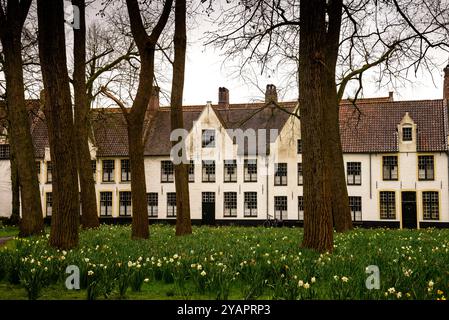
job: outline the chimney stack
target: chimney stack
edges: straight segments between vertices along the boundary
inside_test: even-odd
[[[449,101],[449,64],[445,67],[444,72],[444,76],[443,93],[443,99],[444,99]]]
[[[266,87],[265,100],[266,103],[273,102],[278,102],[277,91],[276,86],[272,84],[268,84]]]
[[[218,104],[221,107],[228,107],[229,105],[229,91],[228,89],[224,87],[220,87],[219,89]]]

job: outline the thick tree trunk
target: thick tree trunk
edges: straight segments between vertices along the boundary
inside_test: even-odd
[[[175,52],[173,68],[173,74],[171,98],[171,131],[184,128],[183,121],[183,113],[182,108],[184,84],[186,49],[186,0],[176,0],[175,9],[175,35],[174,40]],[[190,234],[192,233],[190,210],[189,188],[188,175],[188,165],[186,155],[183,153],[181,163],[175,165],[175,178],[177,210],[176,233],[178,236]],[[174,144],[179,143],[177,140]]]
[[[79,235],[79,199],[76,154],[73,147],[75,134],[67,65],[64,26],[64,19],[63,0],[48,1],[44,0],[38,0],[39,52],[45,92],[45,105],[44,109],[48,130],[51,158],[53,165],[53,181],[52,185],[53,201],[53,212],[51,226],[50,245],[62,249],[70,249],[78,245]]]
[[[141,118],[136,117],[131,113],[128,118],[131,122],[128,126],[128,130],[129,150],[131,171],[132,209],[132,239],[148,239],[149,235],[149,224],[146,194],[146,186],[144,162],[144,148],[142,134],[143,136],[143,117]]]
[[[12,203],[12,213],[9,219],[8,224],[13,225],[19,225],[20,221],[20,194],[19,175],[17,162],[16,157],[16,153],[14,150],[14,145],[10,137],[11,153],[10,161],[11,173],[11,181]]]
[[[2,32],[2,43],[5,62],[5,71],[8,113],[10,128],[9,132],[14,150],[20,150],[20,152],[15,152],[21,196],[22,214],[19,236],[25,237],[41,233],[44,227],[40,195],[35,162],[34,153],[24,94],[23,65],[21,52],[22,48],[21,43],[21,27],[19,22],[8,22],[12,24],[18,23],[14,26],[10,25],[8,32]]]
[[[324,126],[325,120],[325,110],[324,106],[328,105],[326,91],[328,87],[323,79],[328,71],[324,63],[326,40],[325,16],[326,10],[326,0],[317,1],[301,1],[300,5],[301,19],[300,31],[299,82],[299,104],[301,108],[301,137],[303,142],[304,208],[304,230],[303,247],[310,248],[322,252],[333,250],[333,231],[331,202],[332,198],[332,190],[330,186],[329,165],[326,160],[326,150],[328,146],[326,130]]]
[[[74,84],[75,120],[75,130],[78,171],[80,184],[81,202],[82,208],[81,223],[84,229],[95,228],[99,226],[99,220],[97,210],[97,204],[95,186],[92,170],[92,164],[88,141],[88,135],[90,124],[89,113],[90,107],[87,96],[86,75],[86,36],[85,13],[85,0],[74,0],[71,2],[79,8],[80,18],[80,29],[74,29],[74,69],[73,80]]]

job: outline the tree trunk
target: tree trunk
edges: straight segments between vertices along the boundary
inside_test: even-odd
[[[130,113],[129,118],[128,132],[129,150],[131,171],[132,209],[132,239],[148,239],[149,235],[149,224],[146,194],[146,186],[144,162],[143,127],[143,118],[136,117],[135,114]]]
[[[172,6],[172,0],[165,0],[164,7],[162,13],[157,23],[154,27],[151,35],[148,35],[145,29],[137,0],[126,0],[127,8],[130,21],[132,34],[138,48],[141,60],[138,89],[130,112],[125,114],[127,123],[130,161],[132,178],[131,181],[133,212],[132,225],[132,239],[145,239],[149,237],[149,226],[146,196],[146,189],[144,159],[144,143],[143,130],[146,112],[153,93],[154,62],[156,46],[158,40],[167,22]]]
[[[336,74],[335,72],[339,50],[341,25],[343,5],[341,0],[332,0],[327,2],[327,12],[328,20],[325,63],[327,71],[323,76],[322,80],[327,88],[326,92],[327,96],[325,108],[325,122],[322,124],[327,131],[327,136],[328,146],[326,149],[326,160],[329,164],[330,171],[329,174],[332,192],[332,214],[334,226],[337,232],[344,232],[352,229],[352,221],[349,206],[349,201],[347,189],[340,133],[339,114],[339,104],[335,79]]]
[[[51,224],[50,245],[62,249],[70,249],[78,245],[79,237],[79,198],[76,155],[73,147],[75,132],[73,122],[73,115],[67,67],[64,20],[63,0],[48,1],[44,0],[38,0],[39,53],[45,91],[45,105],[44,109],[48,130],[51,158],[53,166],[53,181],[52,185],[53,201],[53,212]]]
[[[330,161],[331,171],[330,175],[331,179],[332,195],[332,213],[334,226],[337,232],[345,232],[353,229],[350,209],[349,206],[349,202],[344,165],[341,142],[340,137],[339,122],[338,107],[335,106],[336,102],[333,106],[331,105],[326,113],[326,119],[325,126],[328,131],[328,138],[329,146],[327,150],[329,154],[327,159]],[[332,87],[335,88],[335,83]],[[334,97],[330,97],[331,100]]]
[[[21,43],[21,32],[22,28],[19,22],[9,21],[9,30],[6,32],[2,32],[2,43],[5,62],[5,71],[8,114],[10,125],[9,133],[13,144],[12,149],[21,151],[15,153],[21,195],[22,215],[19,236],[25,237],[42,233],[44,228],[40,194],[35,162],[34,153],[24,94],[23,65],[21,52],[22,48]]]
[[[186,49],[186,0],[176,0],[175,9],[175,33],[174,42],[175,52],[173,68],[173,74],[171,98],[171,127],[172,131],[178,129],[184,129],[182,108],[184,84]],[[182,153],[182,162],[175,165],[175,176],[176,198],[177,210],[176,233],[177,236],[187,235],[192,233],[190,210],[189,188],[188,175],[188,165],[186,155]],[[174,144],[180,143],[175,141]]]
[[[10,140],[11,151],[10,158],[11,175],[12,207],[12,213],[9,219],[8,224],[13,225],[20,225],[20,194],[19,175],[17,162],[16,157],[16,153],[14,149],[14,143]]]
[[[328,146],[326,130],[323,125],[325,121],[325,107],[327,103],[326,83],[323,79],[328,71],[324,63],[326,40],[325,18],[326,8],[326,0],[317,1],[300,1],[301,20],[300,24],[299,87],[299,104],[301,108],[301,138],[303,142],[304,206],[304,228],[303,247],[310,248],[322,252],[333,250],[333,236],[332,211],[332,191],[330,187],[329,164],[326,160],[325,152]]]
[[[88,135],[90,124],[89,113],[90,107],[87,96],[86,75],[86,35],[85,12],[85,0],[74,0],[71,2],[79,8],[80,18],[80,29],[74,29],[74,72],[73,76],[75,111],[75,130],[78,171],[80,183],[81,203],[82,208],[81,223],[84,229],[95,228],[99,226],[99,220],[97,210],[97,204],[95,186],[93,175],[91,158],[88,141]]]

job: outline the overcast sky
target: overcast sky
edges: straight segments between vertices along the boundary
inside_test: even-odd
[[[280,88],[285,88],[285,72],[290,70],[279,70],[276,74],[264,75],[257,74],[258,87],[234,76],[232,71],[236,66],[229,63],[224,66],[222,52],[211,47],[204,47],[203,33],[211,27],[204,18],[198,17],[194,29],[188,30],[188,42],[185,78],[184,105],[204,104],[208,101],[217,102],[218,98],[218,88],[222,86],[227,87],[230,91],[230,103],[243,103],[263,99],[263,94],[259,88],[265,88],[266,84],[273,84]],[[394,87],[387,87],[377,88],[375,74],[369,72],[364,78],[364,97],[371,97],[388,96],[388,91],[394,91],[395,100],[442,99],[443,69],[447,64],[449,56],[441,52],[436,55],[436,61],[441,67],[431,75],[420,72],[416,75],[411,73],[409,77],[410,82]],[[298,96],[295,89],[288,92],[281,92],[280,100],[294,100]],[[350,86],[345,94],[345,98],[353,93],[355,88]],[[91,13],[88,22],[99,18]]]

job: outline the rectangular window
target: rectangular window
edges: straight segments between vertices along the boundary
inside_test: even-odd
[[[418,156],[418,179],[421,180],[434,180],[434,157],[430,155],[431,156]]]
[[[237,182],[237,165],[236,160],[225,160],[224,163],[224,182]]]
[[[100,195],[100,215],[103,216],[112,216],[112,192],[101,192]]]
[[[304,219],[304,201],[303,196],[298,196],[298,220],[303,221]]]
[[[125,192],[120,192],[119,194],[120,206],[119,215],[122,216],[131,216],[132,212],[132,209],[131,192],[127,191]]]
[[[361,185],[361,163],[359,162],[348,162],[347,165],[347,184],[350,185]]]
[[[298,163],[297,166],[297,173],[298,185],[303,185],[303,170],[302,163]]]
[[[398,160],[397,156],[384,156],[383,159],[383,180],[398,180]]]
[[[274,182],[275,186],[286,186],[287,184],[287,163],[279,163],[275,164],[275,173]]]
[[[115,165],[115,161],[113,160],[103,160],[103,176],[102,181],[105,182],[113,182],[115,181],[114,177]]]
[[[423,206],[423,216],[424,220],[439,220],[439,193],[435,191],[429,191],[427,192],[423,192],[422,194]]]
[[[176,217],[176,209],[177,211],[176,202],[176,193],[172,192],[168,192],[170,193],[167,193],[167,217]]]
[[[274,204],[275,218],[281,220],[283,220],[287,218],[287,197],[285,196],[275,196],[274,198],[275,202]]]
[[[380,194],[380,218],[383,219],[395,219],[396,217],[396,205],[395,192],[393,191],[381,191]]]
[[[52,215],[52,194],[51,192],[47,192],[46,195],[46,216],[51,217]]]
[[[297,142],[297,154],[301,154],[302,152],[302,143],[301,139],[298,139]]]
[[[257,182],[257,160],[255,159],[247,159],[245,160],[244,161],[244,181],[247,182]]]
[[[41,172],[41,165],[40,161],[36,161],[36,169],[38,177],[40,176]]]
[[[195,165],[193,160],[190,160],[189,169],[188,167],[189,178],[189,182],[192,182],[192,184],[195,180]]]
[[[131,175],[130,160],[128,159],[122,159],[121,162],[121,181],[123,182],[127,182],[131,181]]]
[[[215,182],[215,161],[211,160],[204,160],[206,161],[202,161],[202,182]]]
[[[158,217],[158,193],[147,193],[147,197],[148,215],[150,217]]]
[[[205,148],[214,148],[215,146],[215,130],[211,129],[207,129],[202,131],[202,147]]]
[[[47,162],[47,183],[52,183],[52,164],[49,160],[49,162]]]
[[[94,177],[94,181],[96,181],[96,175],[97,165],[96,160],[92,160],[91,162],[93,177]]]
[[[5,160],[10,159],[10,145],[8,144],[1,144],[0,147],[0,159]]]
[[[172,161],[161,161],[161,182],[173,182],[174,180],[174,166]]]
[[[412,128],[410,127],[404,127],[402,130],[402,140],[405,141],[412,141]]]
[[[237,192],[224,192],[224,217],[237,217]]]
[[[362,202],[361,197],[357,196],[350,196],[349,199],[349,203],[351,212],[352,220],[355,221],[362,221]]]
[[[245,192],[244,195],[244,216],[247,217],[257,217],[257,192]]]

